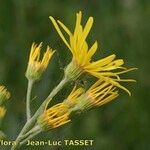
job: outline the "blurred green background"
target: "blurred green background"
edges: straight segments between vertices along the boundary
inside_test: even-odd
[[[50,64],[41,81],[35,85],[32,97],[37,96],[36,100],[33,100],[32,105],[34,107],[33,111],[36,110],[43,100],[61,79],[63,75],[63,68],[71,60],[70,53],[65,46],[57,34],[48,18],[51,15],[62,20],[66,25],[72,29],[75,22],[75,15],[79,10],[83,10],[84,22],[91,14],[95,19],[94,25],[88,39],[91,44],[96,38],[99,43],[99,49],[95,57],[96,58],[103,57],[115,53],[119,58],[123,58],[126,62],[126,66],[139,68],[136,72],[128,73],[126,77],[131,77],[137,80],[137,83],[128,85],[128,87],[132,93],[132,97],[121,91],[118,100],[108,104],[98,109],[93,110],[83,115],[78,117],[70,124],[50,133],[44,133],[34,139],[93,139],[95,144],[91,147],[52,147],[50,148],[57,150],[115,150],[146,150],[150,149],[150,106],[149,108],[150,102],[150,79],[149,77],[150,73],[149,60],[150,58],[148,49],[149,45],[150,25],[149,19],[150,13],[150,1],[146,0],[66,0],[8,0],[0,0],[0,82],[7,86],[12,95],[11,100],[8,106],[8,111],[3,123],[2,129],[7,135],[10,140],[14,139],[19,132],[25,122],[25,98],[27,83],[27,81],[24,75],[26,70],[31,43],[44,41],[44,48],[48,44],[57,51]],[[56,103],[62,100],[63,93],[70,90],[66,87],[52,103]],[[20,149],[33,149],[48,150],[50,147],[33,147],[29,148],[23,147]],[[10,149],[8,148],[0,147],[0,149]]]

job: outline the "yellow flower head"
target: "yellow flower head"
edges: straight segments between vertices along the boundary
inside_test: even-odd
[[[6,112],[6,111],[5,107],[0,106],[0,119],[1,119],[5,116]]]
[[[76,89],[76,87],[73,89],[71,93],[68,97],[64,102],[69,107],[71,112],[73,111],[77,112],[79,111],[83,111],[91,108],[100,106],[105,104],[113,100],[119,95],[118,92],[115,87],[111,84],[99,79],[96,83],[91,86],[86,92],[81,88]]]
[[[97,82],[90,87],[86,93],[86,95],[88,98],[86,105],[86,108],[88,108],[100,106],[105,104],[115,99],[119,95],[117,90],[116,89],[113,85],[109,83],[104,81],[105,80],[98,80]]]
[[[70,112],[68,106],[63,103],[58,103],[60,104],[55,105],[52,107],[44,111],[44,112],[38,119],[38,123],[40,127],[44,130],[49,130],[55,128],[56,128],[65,124],[71,121],[69,118]]]
[[[54,52],[48,45],[47,48],[47,49],[43,56],[42,60],[40,60],[40,52],[41,54],[40,50],[41,52],[42,43],[41,43],[38,45],[34,43],[33,43],[31,47],[31,51],[30,53],[28,65],[26,73],[26,77],[29,79],[33,80],[34,81],[40,79],[40,78],[42,74],[46,69],[52,56]]]
[[[0,86],[0,105],[4,103],[2,102],[4,102],[10,98],[10,94],[4,86]]]
[[[76,23],[74,31],[72,33],[61,21],[57,20],[57,22],[51,15],[50,18],[54,26],[61,38],[65,44],[69,49],[71,52],[73,56],[71,63],[68,66],[65,71],[66,76],[72,78],[70,79],[75,79],[79,77],[83,72],[86,72],[98,78],[103,78],[103,80],[106,80],[112,84],[121,88],[128,92],[130,95],[130,92],[125,88],[118,83],[118,81],[135,81],[133,80],[121,80],[119,76],[119,74],[121,74],[132,70],[136,68],[128,69],[121,66],[125,63],[122,59],[115,59],[116,56],[114,54],[102,59],[95,61],[91,60],[93,56],[97,50],[98,46],[97,41],[95,41],[93,45],[89,47],[87,42],[86,39],[92,27],[93,23],[93,17],[89,17],[88,21],[86,22],[85,26],[81,26],[82,15],[81,10],[80,12],[76,14]],[[61,30],[61,28],[66,32],[69,37],[69,41],[68,42]],[[119,69],[122,71],[115,71]]]

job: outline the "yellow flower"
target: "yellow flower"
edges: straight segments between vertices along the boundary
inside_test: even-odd
[[[136,69],[134,68],[128,69],[122,66],[125,62],[121,59],[116,59],[115,61],[115,54],[109,56],[105,58],[95,61],[92,60],[92,58],[96,51],[97,51],[98,45],[97,41],[95,41],[93,45],[89,47],[87,42],[86,39],[92,27],[93,23],[93,17],[89,17],[88,21],[86,22],[85,26],[81,26],[82,15],[81,11],[75,15],[77,16],[76,20],[76,23],[74,31],[72,33],[61,21],[57,20],[57,22],[51,15],[50,18],[55,28],[63,41],[72,53],[73,57],[71,62],[67,67],[65,71],[66,76],[73,80],[78,78],[83,72],[86,72],[98,78],[100,78],[115,85],[124,90],[130,94],[130,92],[125,88],[118,83],[118,81],[134,81],[136,80],[128,79],[123,79],[125,80],[120,79],[119,75],[121,74]],[[69,37],[69,43],[63,34],[60,28],[60,27],[66,32]]]
[[[0,106],[0,119],[1,119],[5,116],[6,112],[6,111],[5,107]]]
[[[6,86],[0,86],[0,105],[4,102],[10,98],[10,94],[5,87]]]
[[[41,52],[42,43],[41,43],[38,45],[34,43],[33,43],[31,47],[31,51],[30,53],[28,65],[26,73],[26,77],[29,79],[34,81],[40,79],[40,78],[42,74],[46,69],[52,56],[54,52],[48,45],[47,48],[47,49],[43,56],[42,60],[40,60],[40,52],[41,54],[40,50]]]
[[[81,88],[76,89],[76,87],[74,88],[73,89],[71,93],[68,97],[64,102],[69,107],[71,112],[77,112],[81,110],[82,111],[95,107],[98,107],[107,103],[113,100],[119,95],[117,90],[116,89],[113,85],[109,83],[99,79],[96,83],[91,86],[86,92]],[[69,105],[72,104],[74,105]]]
[[[117,97],[119,96],[118,91],[113,85],[109,83],[104,81],[105,80],[98,80],[97,82],[90,87],[86,93],[86,95],[88,98],[86,105],[86,108],[97,107],[98,105],[98,107],[107,103],[113,100]]]
[[[70,112],[68,106],[63,103],[58,103],[60,104],[55,105],[52,107],[44,111],[44,112],[38,119],[38,123],[40,127],[44,130],[49,130],[55,128],[56,128],[65,124],[71,121],[69,118]]]

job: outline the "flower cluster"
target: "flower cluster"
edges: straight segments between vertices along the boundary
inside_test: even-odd
[[[76,88],[76,85],[73,89],[67,98],[61,103],[57,104],[52,107],[48,109],[45,109],[44,113],[40,116],[38,120],[38,124],[42,127],[43,130],[50,130],[50,129],[58,127],[67,123],[71,121],[72,114],[77,114],[86,111],[95,107],[98,107],[107,103],[115,99],[119,95],[117,90],[116,89],[113,85],[102,80],[99,80],[91,86],[87,91],[83,88]]]
[[[35,112],[31,109],[32,91],[33,86],[36,82],[40,80],[43,74],[46,70],[51,59],[55,51],[48,46],[42,57],[41,55],[42,43],[38,44],[33,43],[31,47],[28,63],[25,75],[28,80],[28,83],[26,95],[26,116],[27,120],[23,128],[16,139],[15,144],[13,144],[11,150],[15,150],[22,145],[35,136],[43,131],[48,131],[59,127],[68,123],[72,121],[74,115],[80,114],[91,109],[99,107],[112,101],[116,99],[119,95],[119,90],[121,89],[125,91],[130,95],[131,95],[130,91],[119,82],[136,82],[132,79],[122,79],[120,75],[130,71],[137,69],[135,68],[129,68],[123,67],[124,63],[123,59],[118,59],[115,54],[110,55],[106,57],[95,60],[92,58],[98,49],[98,43],[95,39],[91,47],[87,41],[87,38],[91,30],[94,21],[93,17],[89,17],[85,24],[86,25],[82,25],[82,13],[81,11],[76,14],[76,21],[75,26],[73,32],[65,25],[59,20],[55,20],[52,16],[49,17],[57,32],[64,43],[72,54],[71,62],[66,66],[64,70],[64,74],[63,78],[57,86],[53,89]],[[50,107],[48,107],[50,102],[64,86],[70,83],[76,83],[86,74],[93,78],[94,83],[91,86],[91,83],[87,81],[90,86],[86,89],[76,84],[73,88],[68,96],[64,98],[61,102]],[[10,97],[10,94],[4,86],[0,86],[0,126],[2,121],[2,120],[5,115],[7,110],[4,104]],[[6,136],[0,129],[0,140]],[[65,33],[67,36],[66,38]]]
[[[59,35],[72,54],[72,59],[68,66],[65,69],[64,73],[66,78],[70,81],[77,80],[82,74],[87,73],[97,78],[97,81],[87,90],[80,87],[78,88],[75,86],[72,91],[66,99],[61,103],[57,104],[50,108],[45,110],[41,115],[38,120],[38,124],[43,128],[47,130],[53,128],[55,128],[67,123],[71,120],[72,113],[76,113],[83,112],[92,108],[101,106],[117,98],[119,94],[119,87],[125,91],[130,95],[131,95],[130,91],[119,83],[120,81],[127,82],[133,82],[136,80],[130,79],[121,79],[120,76],[122,74],[131,71],[137,68],[132,68],[128,69],[123,66],[124,62],[123,59],[116,59],[116,55],[114,54],[98,60],[94,61],[92,58],[96,52],[98,48],[98,43],[96,40],[90,47],[87,41],[87,37],[92,27],[94,21],[93,17],[89,17],[84,27],[81,23],[82,19],[82,13],[80,12],[76,14],[76,24],[73,32],[71,32],[69,28],[64,25],[60,20],[56,20],[50,15],[50,19]],[[64,37],[63,30],[68,36],[68,38]],[[69,41],[67,40],[69,37]]]

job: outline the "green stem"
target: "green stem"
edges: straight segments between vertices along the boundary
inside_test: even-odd
[[[35,126],[35,127],[30,130],[30,131],[23,135],[27,137],[28,136],[31,134],[32,134],[42,128],[38,125]]]
[[[41,128],[38,126],[36,126],[27,133],[19,137],[19,138],[15,145],[12,146],[11,150],[15,150],[19,148],[20,146],[24,144],[29,140],[38,134],[42,132]]]
[[[31,94],[33,83],[34,83],[33,80],[28,80],[28,85],[26,99],[26,110],[27,122],[31,117],[31,111],[30,104]]]
[[[18,136],[16,140],[17,145],[16,143],[16,145],[12,147],[12,150],[15,150],[18,146],[21,140],[21,137],[34,127],[37,121],[38,116],[44,111],[46,105],[49,101],[51,99],[62,89],[64,85],[68,83],[70,80],[66,78],[63,78],[61,82],[56,86],[46,99],[41,105],[36,112],[32,117],[32,118],[29,119],[24,126]],[[33,135],[31,138],[34,137]]]
[[[21,139],[22,140],[24,136],[23,134],[25,130],[25,127],[28,122],[27,122],[23,128],[22,129],[15,141],[16,143],[12,146],[11,150],[15,150],[19,147]]]
[[[40,126],[37,125],[34,127],[28,132],[21,137],[20,138],[22,141],[26,139],[27,137],[33,134],[39,130],[41,129]]]
[[[26,142],[27,144],[27,141],[31,139],[37,135],[42,132],[42,129],[39,129],[37,130],[26,138],[26,139],[19,143],[21,144],[18,146],[21,146],[25,144]]]
[[[39,115],[44,111],[46,105],[49,101],[50,100],[62,89],[65,84],[69,82],[70,81],[66,78],[63,78],[61,82],[56,86],[46,99],[41,105],[33,116],[30,121],[27,125],[27,128],[33,127],[35,124]]]

